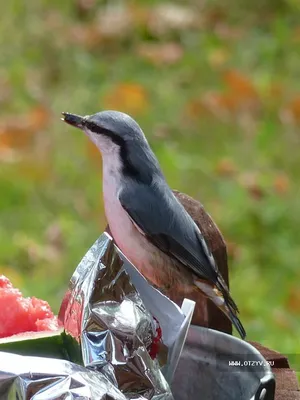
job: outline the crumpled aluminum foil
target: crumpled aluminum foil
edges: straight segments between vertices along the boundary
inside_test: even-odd
[[[76,269],[70,281],[69,288],[62,302],[59,317],[68,332],[80,340],[84,367],[67,361],[35,357],[26,357],[8,353],[0,353],[0,400],[74,400],[173,400],[166,378],[171,382],[182,349],[193,312],[194,303],[188,300],[183,304],[184,312],[150,285],[145,280],[114,244],[112,238],[105,232],[88,251]],[[162,338],[169,351],[166,364],[161,368],[157,360],[152,360],[148,351],[157,328],[153,316],[158,317],[162,331]]]
[[[29,357],[8,353],[0,352],[0,400],[7,400],[76,400],[126,400],[126,398],[103,374],[92,371],[71,362],[56,359],[36,357]]]
[[[173,399],[167,383],[161,372],[157,361],[153,361],[149,355],[148,350],[156,333],[156,327],[152,316],[143,304],[140,295],[131,282],[129,276],[124,267],[124,263],[119,254],[110,236],[105,232],[95,243],[86,254],[75,271],[70,281],[69,289],[63,301],[59,316],[66,330],[74,336],[80,337],[81,341],[83,360],[85,366],[101,372],[130,399]]]

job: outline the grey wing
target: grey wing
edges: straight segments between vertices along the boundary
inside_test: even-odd
[[[119,200],[122,206],[139,229],[143,232],[147,239],[162,251],[192,270],[194,274],[201,279],[205,279],[210,281],[215,285],[221,278],[214,263],[213,257],[209,251],[202,235],[197,226],[181,204],[179,202],[168,187],[142,185],[142,183],[132,182],[130,186],[125,187],[119,194]]]

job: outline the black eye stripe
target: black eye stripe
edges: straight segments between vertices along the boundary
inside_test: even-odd
[[[88,129],[97,134],[99,134],[110,138],[113,142],[121,147],[126,144],[123,138],[111,131],[102,127],[101,127],[94,123],[90,121],[85,121],[84,124]]]
[[[84,126],[88,128],[91,131],[97,134],[105,136],[111,139],[113,143],[117,144],[120,148],[120,156],[122,160],[123,164],[123,173],[136,179],[138,179],[140,175],[139,171],[135,168],[129,160],[128,154],[127,143],[122,137],[111,131],[101,127],[94,123],[88,120],[84,121]]]

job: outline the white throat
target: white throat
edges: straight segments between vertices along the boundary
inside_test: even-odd
[[[105,207],[110,203],[114,201],[113,199],[118,196],[118,194],[121,188],[121,182],[122,164],[119,153],[119,149],[115,148],[115,149],[109,152],[102,152],[103,174],[103,192]],[[106,218],[109,218],[108,214]]]

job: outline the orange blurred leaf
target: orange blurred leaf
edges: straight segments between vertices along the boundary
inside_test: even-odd
[[[11,148],[16,149],[22,149],[30,145],[35,134],[34,130],[29,130],[27,126],[23,126],[16,121],[16,124],[10,123],[0,126],[0,151]]]
[[[221,176],[228,177],[233,176],[236,172],[237,169],[235,164],[234,164],[232,160],[225,158],[218,162],[215,169],[217,174]]]
[[[27,147],[31,145],[35,136],[38,131],[44,128],[48,125],[50,118],[50,112],[43,106],[39,105],[31,109],[27,114],[26,114],[17,118],[12,118],[7,120],[0,123],[0,151],[10,149],[18,149],[20,150]]]
[[[186,104],[184,113],[188,119],[197,119],[202,116],[211,114],[211,112],[206,103],[202,99],[198,99],[196,98],[191,100]]]
[[[129,113],[136,114],[144,112],[148,108],[149,104],[148,97],[146,90],[140,85],[135,83],[122,83],[117,86],[109,93],[104,97],[103,102],[105,108],[118,110]]]
[[[164,64],[169,65],[173,64],[177,62],[182,58],[183,54],[183,49],[181,45],[177,43],[171,43],[157,44],[144,44],[140,45],[137,49],[137,53],[140,57],[144,58],[149,61],[155,65],[160,65]]]
[[[288,297],[287,302],[287,306],[288,310],[294,313],[300,314],[300,287],[299,285],[297,286],[293,286],[290,288]]]
[[[250,80],[250,79],[239,72],[235,70],[229,70],[223,74],[223,78],[226,85],[226,89],[223,93],[213,92],[204,94],[203,100],[214,114],[222,118],[230,116],[231,117],[237,117],[242,124],[247,127],[252,126],[253,119],[260,107],[260,103],[258,93],[255,87]]]
[[[284,195],[285,194],[289,191],[290,187],[290,181],[289,177],[285,174],[283,173],[281,173],[277,175],[274,180],[273,187],[276,193],[280,195]]]
[[[258,95],[257,91],[254,85],[248,77],[244,75],[240,72],[236,70],[228,70],[224,75],[224,80],[228,87],[231,92],[236,94],[236,97],[245,98],[253,98],[257,99]]]

